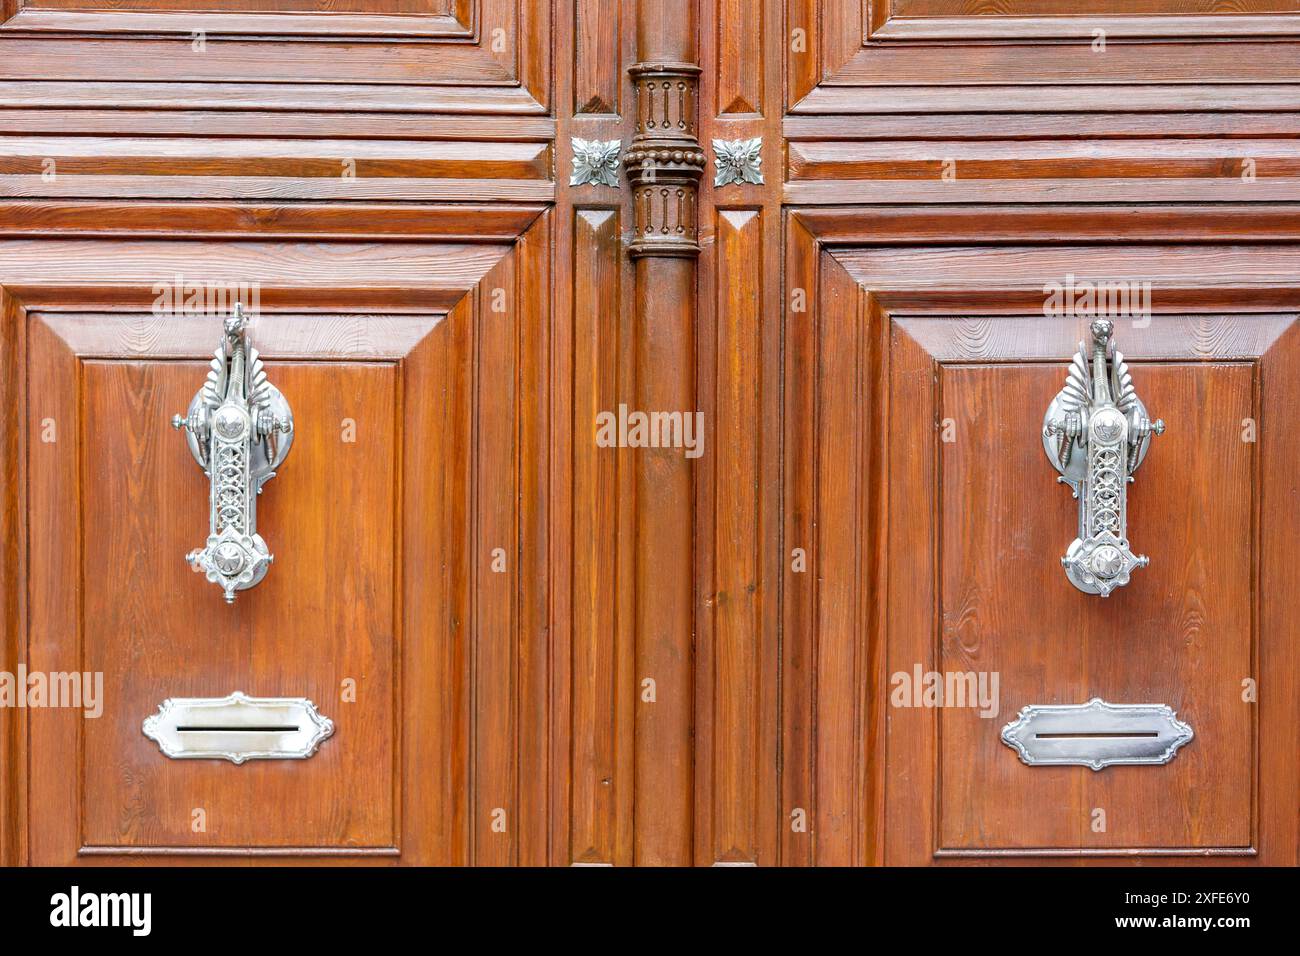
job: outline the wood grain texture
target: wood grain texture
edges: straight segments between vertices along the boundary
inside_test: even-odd
[[[551,156],[546,143],[460,142],[325,139],[310,141],[265,139],[221,140],[194,138],[149,140],[89,137],[14,137],[0,137],[0,196],[121,200],[204,198],[283,200],[320,199],[342,200],[529,201],[552,199]]]
[[[21,376],[7,372],[0,377],[0,441],[0,539],[5,543],[0,569],[0,668],[12,673],[23,658],[26,615],[26,585],[21,560],[26,548],[26,467],[25,454],[26,391]],[[0,708],[0,866],[18,865],[26,856],[26,758],[24,713],[12,708]],[[20,368],[26,365],[26,325],[19,302],[0,288],[0,348],[11,366]]]
[[[492,143],[342,139],[273,139],[155,138],[148,141],[91,137],[41,137],[25,136],[0,139],[0,176],[41,174],[43,161],[53,161],[56,176],[101,175],[163,177],[181,175],[211,177],[344,178],[344,162],[351,161],[349,173],[358,180],[371,178],[440,179],[549,179],[550,157],[546,143]]]
[[[696,488],[696,574],[700,584],[696,673],[697,755],[695,864],[772,866],[807,862],[812,835],[803,823],[813,806],[813,789],[803,775],[811,731],[804,691],[809,673],[801,637],[784,643],[782,600],[792,545],[783,541],[781,467],[786,427],[782,413],[783,335],[796,333],[779,320],[790,279],[784,251],[779,165],[782,75],[785,68],[784,1],[708,2],[700,4],[701,34],[715,45],[702,54],[700,140],[763,138],[765,184],[715,186],[712,165],[702,180],[697,341],[698,394],[710,435]],[[786,725],[807,733],[807,737],[785,736]]]
[[[408,114],[436,113],[457,115],[491,113],[530,118],[546,111],[528,92],[512,86],[424,86],[412,81],[363,86],[293,81],[234,82],[215,77],[193,82],[169,82],[152,77],[114,82],[22,78],[16,71],[0,89],[0,106],[15,108],[94,109],[98,110],[259,111],[264,123],[281,111],[318,112],[317,123],[326,122],[332,136],[346,135],[353,112]],[[38,59],[48,39],[26,51]],[[29,60],[26,68],[41,76]],[[229,120],[235,124],[241,120],[237,115]],[[9,41],[0,40],[0,51]]]
[[[100,722],[0,709],[0,862],[716,865],[1043,862],[1298,862],[1300,654],[1291,638],[1296,437],[1297,120],[1295,3],[1011,0],[991,6],[966,0],[350,0],[323,16],[316,0],[134,0],[2,2],[0,12],[0,348],[25,374],[0,377],[0,645],[3,661],[104,662],[120,710]],[[87,549],[102,540],[119,568],[207,595],[154,539],[189,535],[198,470],[147,422],[168,414],[212,343],[209,317],[152,316],[153,285],[177,275],[262,283],[258,344],[305,404],[336,419],[364,405],[366,468],[352,470],[319,420],[265,497],[269,539],[283,562],[235,608],[231,642],[213,648],[150,602],[168,599],[95,578]],[[1153,281],[1157,320],[1121,333],[1144,398],[1172,424],[1133,485],[1134,542],[1153,562],[1103,608],[1062,591],[1057,559],[1074,512],[1055,485],[1026,502],[1042,453],[1017,443],[1057,382],[1079,328],[1042,317],[1043,283],[1069,274]],[[163,761],[135,724],[170,688],[211,679],[304,687],[340,725],[337,737],[301,766],[227,768]],[[1019,705],[1096,694],[1169,701],[1199,737],[1166,768],[1026,769],[995,735]],[[634,205],[629,187],[571,186],[572,138],[647,141],[708,163],[680,219]],[[887,706],[891,673],[915,664],[1002,674],[999,718]],[[618,406],[705,413],[705,454],[596,447],[592,419]],[[765,183],[713,187],[711,140],[762,137]],[[337,503],[311,494],[322,482],[345,489],[366,521],[307,521]],[[339,668],[359,671],[384,699],[335,704]],[[362,555],[355,563],[301,568],[296,541]],[[209,834],[189,833],[181,812],[206,792],[216,800]],[[51,455],[36,425],[52,414],[79,454]],[[1232,438],[1244,416],[1260,423],[1258,444]],[[1109,809],[1108,833],[1087,829],[1089,809]],[[1245,676],[1259,679],[1260,704],[1239,701]],[[367,765],[341,744],[366,740]],[[120,435],[109,461],[89,452]],[[951,418],[960,440],[935,438]]]
[[[784,352],[782,422],[782,519],[781,656],[782,693],[781,714],[782,864],[806,866],[814,865],[814,746],[816,669],[812,639],[817,602],[816,582],[821,566],[816,545],[815,489],[817,444],[817,372],[821,346],[815,301],[808,301],[809,290],[817,290],[820,253],[814,236],[796,219],[788,219],[785,240],[785,300],[782,304]]]
[[[698,399],[696,370],[697,186],[701,167],[698,140],[698,3],[694,0],[638,0],[636,24],[636,64],[629,69],[637,88],[636,134],[632,143],[643,159],[626,168],[636,197],[636,237],[628,248],[634,260],[633,347],[635,375],[629,407],[647,413],[677,413],[694,418]],[[635,827],[633,837],[634,861],[640,865],[688,865],[694,860],[694,753],[695,645],[698,596],[694,557],[696,469],[686,447],[639,447],[632,451],[635,544],[634,587],[635,678],[638,690],[634,727]],[[670,203],[670,188],[676,192],[676,203]]]
[[[994,715],[955,706],[939,712],[938,847],[947,852],[1040,848],[1250,848],[1253,844],[1252,786],[1255,762],[1251,706],[1240,700],[1241,679],[1251,671],[1255,640],[1252,626],[1253,506],[1257,485],[1252,444],[1241,441],[1242,421],[1260,415],[1253,402],[1254,372],[1249,363],[1130,363],[1142,399],[1175,427],[1176,440],[1155,448],[1128,492],[1128,529],[1135,550],[1153,557],[1149,571],[1101,608],[1073,588],[1046,557],[1062,553],[1077,525],[1077,503],[1054,482],[1055,472],[1041,475],[1041,449],[1010,437],[1035,432],[1033,419],[1062,385],[1058,358],[1057,364],[940,365],[941,420],[954,422],[955,441],[942,444],[933,491],[942,503],[937,522],[940,576],[938,639],[932,667],[944,673],[999,672],[1002,711]],[[1196,746],[1164,768],[1118,768],[1121,772],[1096,774],[1085,768],[1025,768],[995,733],[1028,703],[1081,703],[1095,696],[1111,701],[1165,702],[1197,730]],[[1107,811],[1107,830],[1092,832],[1094,807]],[[1187,343],[1166,330],[1163,339],[1187,357]],[[1023,348],[1012,355],[990,353],[985,361],[1031,358]],[[967,333],[966,323],[947,322],[949,336]],[[1065,340],[1078,331],[1076,320],[1066,320]],[[1025,508],[1031,480],[1036,506]],[[907,668],[894,657],[890,673]]]
[[[277,362],[273,378],[298,409],[293,456],[259,500],[258,528],[276,556],[272,575],[228,610],[218,590],[190,570],[181,556],[206,538],[207,484],[201,471],[177,452],[175,434],[161,428],[168,408],[185,408],[204,372],[203,361],[133,362],[79,361],[84,417],[65,423],[64,445],[50,454],[82,466],[74,478],[84,522],[78,560],[60,582],[39,578],[35,586],[75,598],[78,581],[80,658],[69,670],[104,673],[105,714],[82,725],[80,846],[100,848],[202,845],[207,847],[284,846],[377,848],[397,845],[395,755],[402,716],[394,712],[396,648],[394,571],[396,376],[393,364]],[[310,761],[288,765],[267,761],[234,768],[222,761],[167,761],[139,730],[139,722],[167,697],[221,697],[236,689],[254,696],[307,697],[335,722],[335,734]],[[305,503],[349,502],[326,517]],[[356,702],[340,701],[344,680],[356,681]],[[206,832],[192,832],[192,812],[206,812]],[[356,422],[355,442],[340,440],[344,420]],[[32,630],[40,635],[47,623],[37,619]]]
[[[39,33],[82,32],[115,35],[149,33],[190,35],[199,29],[215,35],[309,37],[325,36],[448,39],[471,39],[474,33],[454,17],[443,13],[417,17],[414,13],[391,15],[340,12],[323,18],[318,11],[295,9],[294,0],[287,0],[282,9],[260,12],[254,16],[222,10],[218,4],[207,10],[188,10],[152,0],[129,0],[110,9],[93,10],[59,3],[23,6],[3,23],[3,30]]]
[[[713,48],[718,70],[714,110],[717,115],[748,114],[761,114],[764,109],[763,89],[766,79],[764,75],[764,38],[768,29],[763,0],[711,0],[715,5],[716,37]]]
[[[462,205],[338,205],[318,203],[274,204],[247,202],[184,204],[171,202],[74,200],[70,201],[34,200],[0,202],[0,235],[11,237],[32,236],[175,238],[221,237],[230,239],[255,233],[265,239],[347,238],[377,241],[397,239],[436,239],[460,243],[507,244],[523,233],[544,210],[545,206],[496,204],[475,209],[471,217]]]
[[[637,0],[591,3],[583,1],[556,6],[557,49],[556,102],[573,106],[558,110],[555,226],[556,270],[553,285],[556,319],[552,341],[553,403],[552,459],[555,464],[551,550],[553,582],[551,718],[553,753],[551,836],[552,862],[557,865],[602,866],[633,865],[636,793],[634,725],[638,690],[635,669],[635,505],[631,451],[596,445],[596,414],[634,403],[634,272],[625,250],[634,219],[629,190],[590,185],[567,187],[572,170],[571,138],[626,141],[632,134],[635,94],[626,66],[636,61]]]
[[[1099,0],[1083,5],[1065,0],[1010,0],[998,4],[995,17],[987,7],[961,0],[880,0],[873,4],[868,40],[934,40],[1091,38],[1093,29],[1104,29],[1108,36],[1150,38],[1188,37],[1200,39],[1252,36],[1296,37],[1298,5],[1284,0],[1234,0],[1229,5],[1215,0]]]
[[[462,103],[448,99],[437,104],[438,115],[378,111],[393,104],[382,100],[366,100],[371,110],[358,102],[347,114],[345,127],[340,126],[339,117],[322,107],[305,113],[289,105],[285,108],[237,112],[220,110],[220,99],[216,97],[207,109],[162,109],[165,88],[155,85],[148,94],[140,90],[140,98],[155,98],[158,108],[131,108],[125,97],[102,104],[113,108],[85,110],[39,107],[28,97],[15,97],[22,105],[11,105],[0,111],[0,132],[60,135],[69,133],[112,136],[199,135],[217,130],[225,136],[424,140],[498,142],[533,141],[544,142],[555,138],[556,119],[534,115],[469,115],[463,111],[493,105],[470,92]],[[269,103],[279,100],[273,88],[263,91]],[[0,92],[0,97],[22,84],[16,83]]]
[[[772,629],[763,618],[769,590],[764,585],[767,522],[764,518],[764,453],[773,443],[751,425],[763,415],[765,327],[759,307],[765,296],[763,269],[764,219],[754,210],[720,211],[716,224],[716,287],[711,348],[701,348],[703,377],[713,382],[713,394],[702,402],[706,422],[706,451],[713,465],[706,487],[697,488],[698,512],[710,519],[712,532],[697,543],[699,574],[712,583],[704,592],[698,625],[696,711],[697,863],[738,865],[775,862],[773,825],[776,812],[776,665]]]
[[[925,142],[876,140],[791,142],[788,150],[786,200],[794,203],[842,202],[869,198],[872,202],[945,203],[978,202],[1160,202],[1165,200],[1258,202],[1287,201],[1300,194],[1300,159],[1291,140],[1254,138],[1246,140],[1125,138],[1109,140],[929,140]]]
[[[573,114],[615,114],[621,112],[623,79],[622,58],[624,25],[619,4],[610,4],[609,0],[573,0],[573,89],[572,110]]]
[[[651,865],[689,865],[693,857],[693,738],[695,583],[693,567],[693,468],[682,447],[638,448],[634,452],[636,553],[635,672],[638,689],[635,731],[636,830],[634,835],[636,863]],[[636,261],[636,339],[637,373],[634,408],[649,411],[693,411],[695,392],[693,306],[695,265],[692,259],[642,257]],[[647,696],[646,680],[653,681],[653,700]]]

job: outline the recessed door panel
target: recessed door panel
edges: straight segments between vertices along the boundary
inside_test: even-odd
[[[204,363],[90,360],[81,364],[80,492],[83,528],[80,552],[82,671],[104,673],[104,714],[84,723],[84,844],[91,847],[254,846],[384,847],[394,845],[395,536],[393,518],[398,499],[394,447],[398,373],[392,363],[270,361],[275,383],[298,409],[293,452],[259,498],[258,523],[276,558],[265,580],[227,606],[219,589],[191,570],[183,556],[206,538],[208,482],[167,422],[175,409],[183,409],[206,371]],[[220,760],[172,760],[141,733],[141,722],[169,697],[222,697],[234,690],[261,697],[306,697],[335,723],[335,733],[306,761],[268,760],[233,767]]]
[[[1044,410],[1062,384],[1065,362],[939,365],[941,417],[952,426],[939,445],[938,553],[940,581],[937,672],[976,675],[997,689],[994,708],[947,706],[939,709],[938,837],[940,850],[1126,847],[1248,847],[1251,841],[1253,744],[1252,707],[1241,699],[1241,678],[1251,673],[1254,476],[1254,443],[1243,440],[1243,422],[1254,417],[1254,367],[1246,362],[1152,363],[1130,360],[1132,376],[1145,404],[1168,423],[1128,488],[1128,530],[1133,550],[1148,555],[1151,563],[1104,599],[1073,588],[1059,563],[1077,525],[1077,503],[1047,461],[1039,437]],[[1169,704],[1198,734],[1165,766],[1116,766],[1096,772],[1082,767],[1026,766],[998,735],[1024,705],[1084,703],[1095,696],[1112,702]],[[1084,323],[1071,321],[1062,335],[1085,332]]]

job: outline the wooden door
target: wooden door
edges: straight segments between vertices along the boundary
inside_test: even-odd
[[[7,317],[23,373],[17,377],[21,534],[29,599],[23,602],[28,672],[103,674],[102,714],[52,708],[27,710],[27,852],[32,863],[300,856],[379,862],[545,861],[544,756],[523,703],[545,701],[536,661],[544,658],[540,523],[545,517],[546,410],[531,398],[546,391],[545,373],[523,343],[546,340],[545,305],[520,292],[523,276],[545,282],[546,215],[522,209],[475,245],[440,238],[459,219],[426,209],[420,240],[389,243],[184,240],[11,241],[5,248]],[[270,377],[295,410],[295,446],[260,498],[258,529],[276,554],[270,574],[231,604],[182,558],[207,536],[208,481],[168,423],[200,386],[222,323],[219,314],[158,314],[153,276],[184,274],[226,277],[259,291],[251,333]],[[336,729],[309,760],[169,760],[140,728],[166,698],[221,698],[236,690],[253,697],[309,698]],[[487,843],[493,811],[519,816],[516,828]]]
[[[0,300],[3,304],[4,671],[103,674],[102,715],[65,708],[0,709],[1,854],[6,863],[251,862],[538,864],[548,862],[553,748],[548,735],[552,511],[551,430],[567,389],[552,367],[555,220],[552,4],[530,0],[278,3],[5,3],[0,9]],[[271,573],[230,605],[183,558],[207,536],[207,480],[168,423],[198,389],[230,304],[182,306],[190,287],[255,290],[252,340],[296,414],[293,452],[260,497],[259,528],[276,556]],[[305,760],[173,760],[141,728],[166,698],[220,698],[238,690],[252,697],[310,698],[335,731]],[[158,308],[159,291],[174,288],[177,309]]]
[[[17,863],[258,862],[610,865],[855,865],[1018,862],[1300,862],[1298,657],[1290,601],[1296,349],[1298,4],[1015,0],[990,9],[961,0],[413,0],[396,2],[0,0],[0,643],[1,671],[103,673],[104,713],[0,706],[0,862]],[[1074,278],[1151,284],[1150,315],[1118,317],[1115,333],[1143,401],[1168,424],[1129,489],[1131,539],[1152,561],[1109,599],[1081,595],[1059,566],[1078,519],[1041,448],[1042,416],[1091,317],[1044,313],[1047,287]],[[182,558],[205,534],[204,478],[168,422],[199,386],[224,310],[159,312],[155,287],[193,280],[257,287],[254,341],[296,412],[298,443],[258,509],[277,562],[230,607]],[[169,760],[140,727],[167,697],[309,697],[336,729],[306,760]],[[1022,707],[1085,701],[1167,704],[1196,735],[1164,766],[1027,766],[1000,735]],[[997,714],[891,703],[898,674],[997,674]],[[622,412],[701,417],[698,446],[600,440],[600,417]]]
[[[718,435],[699,499],[702,692],[697,861],[725,859],[731,846],[756,846],[750,858],[789,865],[1186,862],[1291,863],[1299,859],[1295,630],[1284,609],[1296,587],[1284,544],[1294,526],[1290,371],[1296,362],[1295,213],[1293,87],[1280,83],[1297,53],[1297,5],[975,3],[901,0],[721,0],[702,4],[702,35],[714,38],[701,78],[703,140],[761,144],[750,176],[706,181],[699,324],[701,369]],[[1045,312],[1050,285],[1078,281],[1151,283],[1151,316],[1116,320],[1115,337],[1147,406],[1169,424],[1130,486],[1130,537],[1151,562],[1108,599],[1080,594],[1064,576],[1060,559],[1077,529],[1076,504],[1042,451],[1043,417],[1091,317]],[[1023,706],[1083,704],[1090,699],[1169,705],[1196,734],[1165,766],[1026,766],[1000,736]],[[997,717],[895,694],[929,673],[999,676]]]

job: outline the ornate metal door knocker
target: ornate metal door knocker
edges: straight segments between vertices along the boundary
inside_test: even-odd
[[[264,484],[273,477],[290,450],[293,437],[293,416],[285,397],[268,380],[261,358],[251,344],[243,309],[238,303],[226,322],[205,382],[191,402],[186,416],[174,415],[172,427],[185,430],[189,450],[210,481],[210,527],[206,545],[186,555],[192,567],[223,589],[227,603],[233,603],[236,591],[251,588],[263,579],[273,558],[256,528],[256,502]]]
[[[1100,318],[1090,323],[1091,345],[1082,342],[1071,364],[1065,386],[1051,402],[1044,419],[1042,442],[1048,458],[1079,501],[1079,533],[1061,560],[1070,581],[1083,592],[1108,596],[1113,589],[1128,583],[1132,569],[1147,566],[1149,558],[1132,553],[1127,536],[1126,515],[1127,486],[1146,455],[1152,436],[1164,433],[1163,420],[1152,421],[1136,392],[1123,355],[1112,345],[1113,324]]]

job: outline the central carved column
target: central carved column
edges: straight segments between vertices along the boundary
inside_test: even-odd
[[[629,69],[637,92],[637,130],[624,160],[634,196],[635,234],[628,251],[635,260],[635,400],[640,411],[677,413],[695,419],[695,294],[698,248],[697,189],[706,161],[696,136],[698,75],[696,51],[697,0],[640,0],[638,7],[637,63]],[[694,658],[693,463],[683,447],[641,448],[633,453],[636,498],[635,655],[639,690],[635,726],[635,862],[639,865],[691,865],[693,853],[693,662]]]

